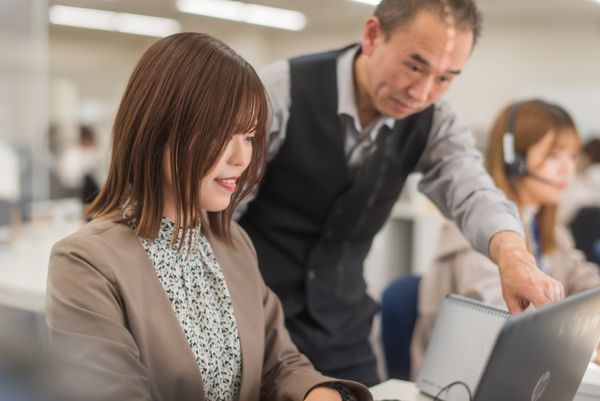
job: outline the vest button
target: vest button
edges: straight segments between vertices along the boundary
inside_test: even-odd
[[[314,270],[310,270],[307,275],[309,280],[314,280],[316,275],[315,274]]]

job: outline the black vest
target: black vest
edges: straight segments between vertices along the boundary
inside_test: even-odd
[[[371,319],[376,310],[376,304],[367,296],[363,273],[363,262],[371,246],[373,238],[385,223],[401,191],[408,174],[412,172],[424,149],[429,133],[433,116],[433,106],[419,113],[397,121],[392,131],[381,142],[368,167],[355,183],[349,176],[344,148],[345,138],[338,113],[336,60],[340,50],[290,60],[291,86],[291,111],[285,141],[274,160],[268,165],[264,181],[255,200],[250,204],[240,223],[250,236],[257,250],[260,268],[266,284],[280,297],[287,318],[305,309],[323,329],[332,335],[358,320]]]

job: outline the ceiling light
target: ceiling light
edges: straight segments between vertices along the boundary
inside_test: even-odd
[[[380,0],[353,0],[353,1],[367,4],[372,5],[377,5],[382,1]]]
[[[100,10],[55,5],[50,7],[49,12],[50,22],[54,24],[101,30],[112,31],[134,34],[159,37],[163,37],[182,31],[178,21],[171,19],[124,13],[119,13]]]
[[[190,13],[206,16],[231,20],[272,27],[297,31],[302,30],[306,24],[306,19],[303,13],[295,11],[263,6],[252,4],[226,0],[177,0],[177,6],[180,11]]]

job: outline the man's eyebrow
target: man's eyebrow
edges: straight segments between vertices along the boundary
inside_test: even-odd
[[[429,67],[430,65],[430,63],[424,58],[420,55],[416,53],[409,56],[416,61],[424,65]]]
[[[416,53],[409,56],[416,61],[428,67],[430,66],[430,63],[418,53]],[[453,75],[459,75],[461,72],[461,70],[450,70],[447,72]]]

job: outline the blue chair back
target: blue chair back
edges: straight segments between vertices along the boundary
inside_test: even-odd
[[[421,276],[410,275],[401,277],[390,284],[383,294],[381,307],[382,315],[382,333],[384,350],[389,378],[394,378],[408,381],[410,377],[410,346],[417,317],[418,290]]]

